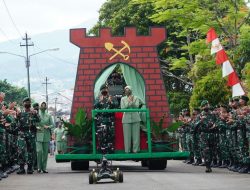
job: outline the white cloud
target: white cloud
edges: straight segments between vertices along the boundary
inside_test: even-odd
[[[20,31],[22,35],[26,32],[31,35],[46,32],[52,31],[60,29],[67,29],[75,26],[87,21],[92,20],[97,20],[98,16],[98,11],[101,6],[106,0],[73,0],[69,1],[55,0],[34,0],[36,1],[28,0],[9,0],[5,1],[8,8],[15,23],[17,27]],[[20,38],[20,36],[14,27],[8,15],[5,7],[3,1],[0,1],[0,25],[1,30],[6,34],[9,39],[16,38]],[[6,40],[6,36],[4,36],[0,31],[0,41]]]

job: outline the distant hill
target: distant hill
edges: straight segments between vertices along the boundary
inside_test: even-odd
[[[35,95],[38,94],[45,94],[45,88],[42,84],[47,76],[51,84],[48,87],[49,93],[60,92],[67,90],[67,92],[72,90],[74,87],[77,66],[78,62],[79,52],[79,48],[70,43],[69,38],[69,28],[64,30],[59,30],[47,33],[44,33],[32,36],[29,36],[34,44],[34,47],[29,48],[29,55],[48,49],[56,48],[60,48],[59,51],[50,51],[35,55],[31,56],[30,65],[30,73],[31,89],[31,93]],[[0,53],[0,80],[7,79],[7,81],[15,85],[27,87],[27,70],[25,66],[24,58],[11,55],[5,54]],[[17,39],[0,43],[0,52],[9,52],[21,55],[25,55],[25,47],[20,47],[20,42],[25,42],[21,39]],[[80,26],[72,27],[75,28],[85,28],[89,29],[94,25],[95,20],[84,23]]]

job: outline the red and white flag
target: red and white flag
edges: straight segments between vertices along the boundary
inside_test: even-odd
[[[218,38],[216,33],[214,29],[215,28],[210,28],[208,32],[207,31],[207,35],[206,42],[209,43],[211,42],[217,38]]]
[[[228,60],[229,60],[227,55],[224,49],[221,50],[216,53],[216,64],[221,64]]]
[[[218,52],[223,49],[222,45],[220,43],[219,39],[217,38],[212,41],[211,50],[211,54],[217,53]]]
[[[227,76],[233,72],[234,72],[234,71],[233,67],[232,67],[230,62],[228,60],[224,62],[222,68],[222,75],[223,77]]]
[[[233,86],[232,87],[232,97],[245,95],[245,92],[242,87],[240,83],[238,83]]]
[[[208,43],[212,42],[211,49],[211,54],[217,53],[216,54],[216,64],[222,64],[222,75],[223,77],[228,76],[228,81],[227,85],[232,87],[232,97],[245,95],[245,93],[240,83],[240,81],[230,62],[226,53],[222,46],[214,29],[212,28],[208,30],[206,42]]]

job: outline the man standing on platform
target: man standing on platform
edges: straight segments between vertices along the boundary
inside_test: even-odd
[[[54,127],[54,122],[53,124],[52,118],[50,114],[46,112],[47,106],[45,102],[42,102],[40,108],[39,117],[40,115],[40,122],[37,128],[37,134],[36,132],[37,140],[36,144],[37,152],[37,159],[38,173],[42,172],[44,173],[48,173],[46,169],[47,168],[48,150],[49,146],[49,142],[51,138],[51,131],[52,131]]]

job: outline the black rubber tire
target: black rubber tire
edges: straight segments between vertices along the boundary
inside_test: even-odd
[[[148,167],[148,161],[146,160],[142,160],[141,162],[141,166],[144,167]]]
[[[89,161],[71,161],[71,170],[74,170],[72,171],[77,170],[89,170]]]
[[[89,184],[93,184],[93,173],[92,170],[89,174]]]
[[[148,166],[150,170],[162,170],[166,169],[167,165],[167,160],[163,159],[160,159],[156,160],[149,160],[148,162]]]
[[[119,171],[118,176],[119,174],[118,179],[121,184],[122,182],[123,184],[123,172],[121,171]]]

